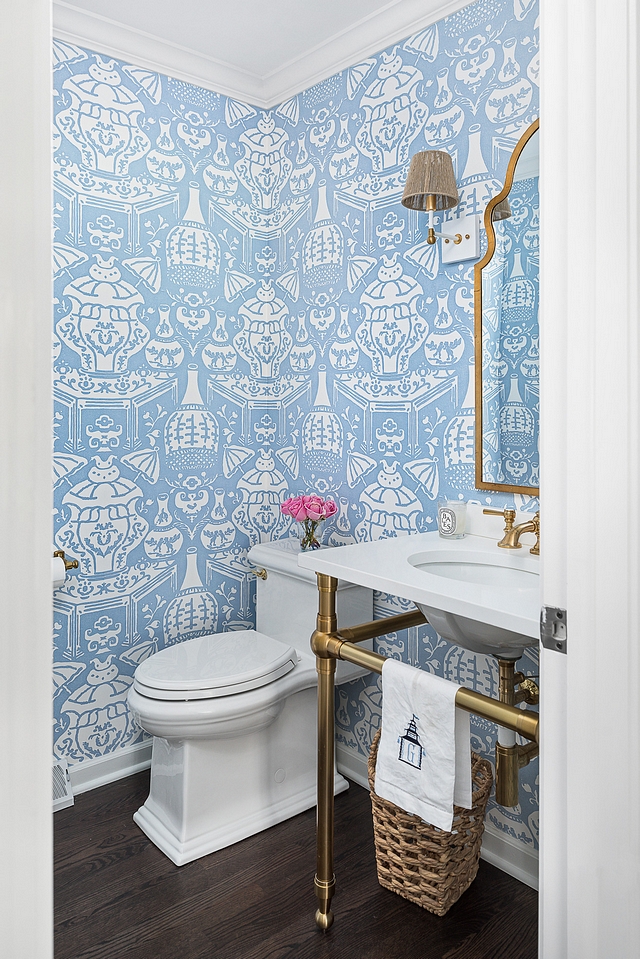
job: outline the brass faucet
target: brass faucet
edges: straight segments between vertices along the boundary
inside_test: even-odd
[[[502,510],[483,509],[483,514],[503,516],[505,520],[504,535],[497,545],[502,548],[509,549],[516,549],[521,548],[520,538],[523,533],[532,532],[536,534],[536,544],[529,550],[532,554],[539,555],[540,549],[540,526],[539,511],[536,512],[532,520],[524,522],[516,526],[513,525],[516,515],[516,509],[506,508]]]

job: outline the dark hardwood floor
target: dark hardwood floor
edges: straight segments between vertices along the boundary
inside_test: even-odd
[[[376,877],[369,793],[355,785],[336,799],[336,893],[333,902],[336,921],[327,934],[317,930],[314,923],[315,809],[239,843],[178,869],[133,824],[132,815],[148,794],[149,773],[141,773],[77,797],[74,806],[55,814],[55,959],[329,959],[537,959],[537,893],[483,861],[474,884],[442,919],[379,887]]]

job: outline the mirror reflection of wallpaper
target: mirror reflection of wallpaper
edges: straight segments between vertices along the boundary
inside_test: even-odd
[[[437,493],[473,493],[473,262],[440,267],[437,247],[428,247],[424,220],[398,202],[411,153],[440,147],[451,152],[460,188],[462,213],[479,213],[500,188],[510,154],[538,111],[538,50],[535,2],[483,0],[266,111],[199,87],[56,40],[55,44],[55,542],[81,564],[55,598],[55,753],[75,764],[125,749],[141,737],[127,710],[126,695],[136,665],[159,648],[211,631],[253,626],[255,586],[245,561],[249,545],[295,533],[278,506],[288,494],[311,490],[333,495],[341,508],[327,538],[332,545],[434,529]],[[495,694],[494,664],[444,643],[428,628],[380,642],[389,653]],[[364,753],[380,717],[379,681],[369,678],[339,691],[339,738]],[[528,843],[535,843],[535,763],[525,788],[527,807],[515,815],[493,810],[501,828]],[[487,755],[493,750],[490,724],[475,723],[476,746]],[[397,607],[397,601],[380,597],[378,612]]]
[[[539,486],[539,331],[538,318],[539,280],[539,205],[538,176],[513,182],[509,198],[511,217],[494,223],[496,246],[492,261],[483,271],[483,302],[492,303],[495,308],[483,308],[483,394],[484,410],[483,453],[483,474],[486,481],[522,486]]]

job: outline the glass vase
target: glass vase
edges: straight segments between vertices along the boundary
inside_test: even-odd
[[[303,552],[309,551],[322,548],[318,538],[320,527],[322,520],[315,520],[307,519],[299,523],[300,550]]]

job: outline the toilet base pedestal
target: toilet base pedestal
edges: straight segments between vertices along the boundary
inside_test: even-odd
[[[288,819],[316,805],[316,788],[315,783],[308,789],[283,801],[273,804],[268,810],[262,809],[251,816],[217,826],[205,833],[186,841],[180,841],[176,835],[167,828],[164,817],[160,818],[153,810],[153,804],[149,800],[134,814],[133,819],[152,842],[176,865],[181,866],[223,848]],[[335,796],[349,788],[349,782],[337,772],[335,779]]]
[[[171,861],[180,866],[239,841],[316,805],[316,736],[315,732],[316,688],[302,690],[286,699],[282,709],[272,723],[243,735],[224,738],[175,741],[154,737],[149,798],[132,817],[146,835]],[[335,770],[335,794],[347,790],[349,783]]]

